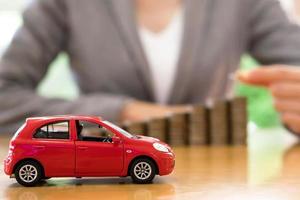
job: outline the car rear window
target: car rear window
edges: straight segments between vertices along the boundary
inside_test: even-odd
[[[45,125],[37,130],[34,135],[33,138],[42,139],[69,139],[69,123],[66,121],[62,122],[57,122]]]

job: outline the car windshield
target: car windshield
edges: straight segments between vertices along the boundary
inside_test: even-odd
[[[123,129],[112,123],[108,121],[104,121],[102,122],[109,126],[121,133],[123,135],[129,138],[136,137]]]

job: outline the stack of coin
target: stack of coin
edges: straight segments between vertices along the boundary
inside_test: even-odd
[[[216,101],[210,109],[209,119],[210,135],[210,143],[213,145],[224,145],[228,144],[229,130],[228,108],[228,102],[226,101]]]
[[[161,118],[156,118],[158,119],[153,119],[148,122],[147,124],[147,128],[148,136],[150,136],[161,140],[162,141],[167,142],[168,136],[168,126],[167,119]]]
[[[132,122],[134,123],[130,123],[126,124],[126,130],[130,133],[137,135],[147,135],[146,130],[147,132],[146,127],[146,123],[144,122]]]
[[[231,123],[231,143],[235,145],[242,145],[246,144],[247,138],[247,121],[248,123],[247,114],[247,103],[246,98],[241,97],[237,97],[230,101],[230,111],[231,115],[230,119]]]
[[[193,108],[190,118],[189,129],[190,130],[189,137],[189,144],[192,145],[203,145],[208,144],[208,131],[209,133],[208,126],[208,113],[206,107],[202,105],[195,105]]]
[[[175,114],[169,117],[169,141],[170,145],[177,146],[189,145],[188,144],[189,132],[188,127],[189,129],[188,122],[189,114],[185,113],[181,114]]]

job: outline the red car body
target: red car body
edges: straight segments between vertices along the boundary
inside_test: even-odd
[[[4,170],[7,175],[13,176],[19,163],[28,160],[32,160],[41,165],[44,177],[94,177],[117,176],[123,177],[128,176],[131,164],[138,158],[145,158],[151,160],[155,165],[156,174],[163,175],[169,174],[173,171],[175,162],[175,157],[173,152],[169,146],[155,138],[142,136],[131,136],[124,134],[123,130],[116,126],[98,117],[84,116],[55,116],[51,117],[28,118],[25,123],[16,133],[10,143],[9,152],[4,162]],[[109,143],[105,142],[83,141],[79,140],[78,131],[76,125],[78,120],[97,124],[111,131],[114,135]],[[41,127],[53,123],[58,123],[60,122],[68,122],[69,128],[69,139],[55,139],[41,138],[37,139],[33,137],[34,133]],[[157,150],[153,145],[154,143],[162,145],[168,149],[167,152]]]

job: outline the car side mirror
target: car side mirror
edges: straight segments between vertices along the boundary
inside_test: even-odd
[[[121,143],[121,138],[119,137],[113,137],[112,139],[114,144],[117,145]]]

